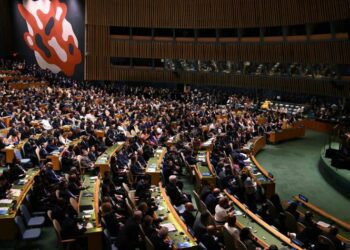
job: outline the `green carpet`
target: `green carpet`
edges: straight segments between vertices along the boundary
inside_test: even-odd
[[[350,200],[341,194],[330,185],[326,181],[321,175],[319,171],[319,166],[320,152],[327,140],[328,136],[324,134],[312,131],[307,131],[306,137],[274,145],[268,145],[257,155],[257,159],[264,168],[275,176],[276,182],[276,191],[280,196],[282,200],[290,199],[293,196],[301,193],[308,197],[309,202],[319,207],[325,211],[349,223],[350,223],[350,215],[349,211],[350,205]]]
[[[12,241],[1,241],[0,248],[2,250],[34,250],[38,249],[42,250],[51,249],[62,249],[59,247],[57,247],[57,241],[56,234],[53,227],[50,225],[51,226],[46,226],[42,228],[42,230],[41,237],[37,240],[36,241],[27,243],[17,239],[18,240]]]

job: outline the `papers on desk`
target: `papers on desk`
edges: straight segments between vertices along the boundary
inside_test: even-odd
[[[234,210],[234,215],[236,216],[240,216],[244,214],[242,212],[238,210]]]
[[[28,181],[25,179],[20,179],[22,180],[18,180],[16,184],[19,185],[23,185]]]
[[[163,224],[159,224],[163,227],[166,227],[170,233],[171,232],[176,231],[176,226],[175,228],[174,224],[170,223],[165,223]]]
[[[11,204],[13,200],[9,199],[1,199],[0,202],[0,204]]]
[[[13,196],[18,197],[20,196],[21,192],[21,190],[19,189],[10,189],[10,192]]]
[[[89,192],[85,192],[81,195],[84,197],[92,197],[95,195],[93,193]]]
[[[92,215],[94,213],[94,209],[90,209],[92,210],[84,210],[81,212],[85,215]]]
[[[330,224],[327,223],[322,221],[318,221],[317,224],[317,225],[321,227],[326,228],[330,227]]]
[[[205,172],[201,174],[203,175],[201,176],[211,176],[211,173],[207,172]]]
[[[97,180],[98,178],[98,176],[93,176],[88,179],[92,180]]]
[[[59,155],[60,153],[60,151],[59,150],[55,150],[51,152],[50,155]]]
[[[206,155],[204,154],[200,154],[197,156],[197,160],[201,162],[206,162]]]
[[[85,228],[88,229],[89,229],[93,228],[93,224],[89,222],[87,223]],[[81,229],[83,228],[83,224],[78,223],[78,228]]]
[[[164,151],[162,149],[158,149],[157,148],[156,153],[160,154]]]
[[[191,246],[189,242],[180,242],[177,244],[177,248],[189,248]]]
[[[181,214],[185,212],[185,206],[186,205],[182,204],[179,206],[175,206],[174,204],[174,208],[179,212],[177,213]]]
[[[6,207],[0,207],[0,215],[7,215],[8,213],[8,208]]]
[[[157,164],[155,163],[150,164],[147,168],[147,171],[150,172],[155,172],[157,167]]]

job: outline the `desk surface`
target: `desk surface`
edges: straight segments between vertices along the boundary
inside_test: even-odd
[[[210,162],[210,153],[208,150],[206,151],[201,150],[200,152],[199,150],[196,159],[200,162],[197,162],[196,167],[198,171],[202,177],[215,177],[216,175],[216,174]]]
[[[92,223],[93,227],[87,230],[86,233],[98,232],[102,231],[102,228],[98,217],[99,207],[98,201],[99,199],[100,179],[96,176],[82,175],[83,181],[83,185],[88,188],[80,192],[79,201],[79,217],[81,218],[87,215],[92,217],[89,218],[89,222]]]
[[[125,142],[117,142],[119,143],[115,144],[107,149],[103,154],[98,157],[95,163],[97,165],[109,165],[110,159],[113,154],[118,151],[123,147],[124,143]]]
[[[159,172],[161,171],[161,164],[165,155],[167,151],[168,150],[164,147],[162,148],[157,148],[153,157],[152,157],[148,160],[146,169],[146,173]]]
[[[8,209],[7,213],[3,215],[0,215],[0,220],[3,219],[13,218],[16,216],[20,206],[25,198],[25,197],[32,186],[34,182],[34,177],[41,171],[36,168],[32,168],[34,169],[29,169],[25,178],[18,181],[14,184],[12,185],[11,189],[16,190],[20,190],[20,192],[7,200],[12,200],[12,202],[16,201],[17,203],[15,209],[11,209],[12,204],[13,203],[9,204],[0,203],[0,208],[4,209]],[[0,200],[3,201],[5,200]]]
[[[162,224],[169,223],[173,224],[176,229],[176,231],[169,232],[169,238],[174,241],[174,249],[189,249],[196,248],[197,244],[195,240],[189,233],[186,226],[177,213],[175,209],[172,205],[168,197],[164,188],[163,188],[160,183],[159,187],[154,187],[153,190],[152,195],[155,199],[158,206],[158,210],[155,213],[157,217],[162,217],[167,216],[168,218],[160,223]],[[181,247],[180,245],[185,243],[187,246]]]
[[[225,193],[232,202],[233,200],[235,211],[239,211],[238,213],[242,215],[236,215],[238,223],[245,227],[250,227],[255,237],[257,237],[259,245],[264,247],[269,246],[273,244],[277,246],[278,248],[287,247],[291,248],[292,247],[296,249],[301,250],[302,248],[292,243],[290,239],[286,236],[282,234],[276,229],[268,224],[255,214],[252,212],[244,205],[240,202],[234,196],[230,194],[225,190]]]
[[[312,211],[314,216],[313,215],[313,220],[316,222],[321,221],[325,222],[329,224],[337,226],[337,227],[339,231],[338,235],[341,237],[337,237],[342,240],[347,239],[345,240],[350,240],[350,225],[347,223],[331,215],[319,208],[314,205],[307,202],[302,201],[298,196],[294,196],[293,199],[298,202],[298,207],[297,211],[300,213],[304,215],[306,211]]]

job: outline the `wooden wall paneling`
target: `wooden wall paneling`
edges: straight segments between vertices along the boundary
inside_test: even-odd
[[[350,51],[350,41],[326,42],[298,43],[259,43],[255,44],[251,43],[237,43],[231,44],[209,43],[202,43],[198,44],[177,42],[173,43],[157,41],[152,42],[121,40],[97,39],[93,39],[94,36],[103,36],[109,30],[105,27],[99,26],[92,32],[88,27],[87,44],[87,50],[91,53],[115,56],[128,56],[146,58],[168,58],[197,59],[204,60],[208,59],[225,60],[234,60],[239,61],[248,60],[258,62],[284,62],[289,63],[293,62],[308,63],[350,64],[350,57],[348,57],[348,51]]]
[[[349,18],[350,9],[348,0],[282,0],[278,1],[272,0],[193,0],[125,0],[86,0],[89,14],[87,19],[89,24],[124,26],[152,27],[163,27],[196,28],[205,27],[209,28],[222,27],[259,27],[306,23],[310,23]]]

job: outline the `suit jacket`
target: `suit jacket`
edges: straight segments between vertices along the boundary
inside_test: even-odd
[[[205,200],[205,205],[206,203],[207,209],[211,212],[209,213],[215,214],[215,208],[218,203],[219,199],[220,198],[216,197],[211,193],[209,194],[208,194]]]
[[[185,202],[186,202],[186,200],[182,193],[177,187],[177,186],[171,183],[168,183],[166,187],[166,189],[167,193],[170,198],[172,202],[175,206],[179,206]]]
[[[195,217],[191,212],[186,211],[180,215],[184,218],[185,222],[185,223],[188,227],[192,228],[195,221]]]
[[[217,239],[213,236],[206,233],[207,234],[204,234],[201,240],[201,241],[208,250],[221,250],[221,248]]]
[[[129,218],[126,222],[123,228],[120,230],[118,238],[118,248],[121,249],[129,250],[133,250],[137,248],[139,244],[138,243],[140,232],[139,224],[137,222],[134,218]]]

